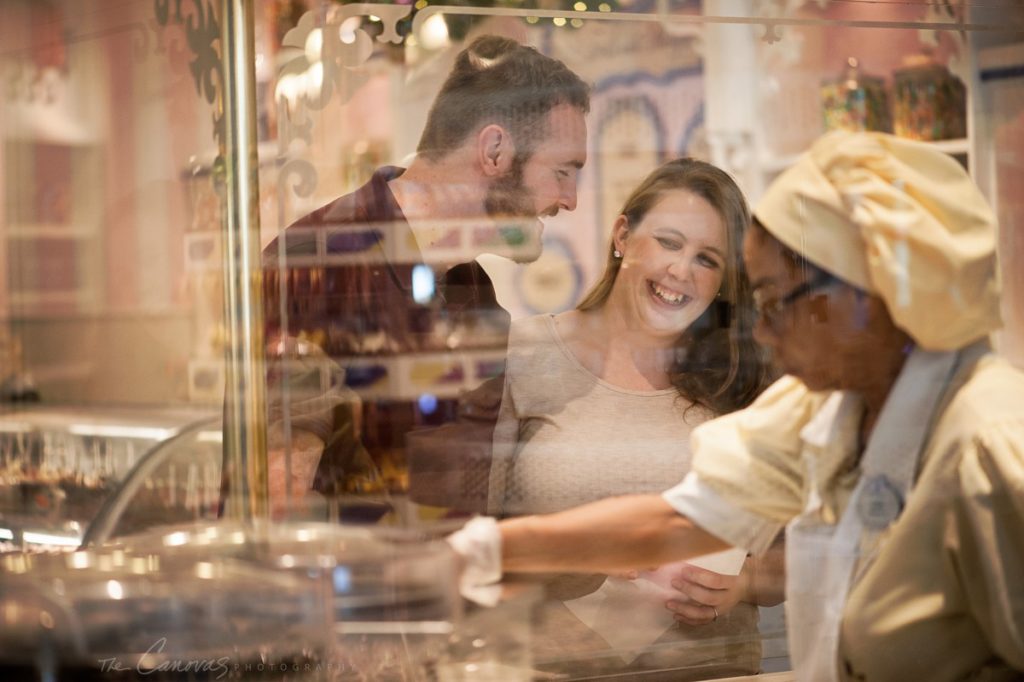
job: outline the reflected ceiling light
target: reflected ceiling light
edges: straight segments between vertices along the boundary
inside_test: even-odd
[[[24,542],[28,543],[69,547],[78,547],[81,543],[81,538],[70,536],[62,536],[45,533],[31,532],[24,532],[22,537]]]
[[[320,93],[323,84],[324,76],[324,68],[322,62],[316,62],[310,66],[305,75],[306,83],[306,92],[308,96],[315,97]]]
[[[581,11],[579,12],[587,11],[588,8],[585,2],[579,1],[573,5],[575,11]]]
[[[123,586],[116,580],[109,580],[106,586],[106,590],[111,599],[119,600],[123,598],[124,594]]]
[[[70,555],[69,562],[72,568],[82,569],[90,567],[91,561],[91,555],[87,552],[75,552]]]
[[[527,23],[531,24],[535,24],[538,22],[539,18],[535,16],[527,16],[526,19]]]
[[[369,15],[369,20],[372,22],[380,22],[381,20],[378,16],[374,15]]]
[[[223,434],[219,431],[202,431],[197,434],[197,442],[216,443],[223,443]]]
[[[294,103],[294,76],[288,74],[280,77],[277,82],[275,88],[275,95],[277,100],[284,99],[290,103]]]
[[[9,529],[5,528],[0,528],[0,540],[13,540],[14,538],[13,532]]]
[[[68,427],[69,433],[82,436],[92,436],[114,438],[132,438],[163,441],[171,437],[177,433],[175,429],[153,427],[140,427],[113,425],[81,424],[73,424]]]
[[[342,22],[339,27],[339,36],[340,40],[343,44],[350,45],[356,43],[356,31],[360,28],[361,17],[349,17]]]
[[[163,539],[163,544],[166,546],[181,546],[187,543],[188,537],[187,532],[179,531],[167,535]]]
[[[418,401],[418,405],[421,412],[426,415],[431,415],[436,411],[438,404],[438,400],[436,396],[432,394],[426,393],[419,396]]]
[[[570,24],[575,28],[579,28],[583,26],[583,20],[576,18],[575,18],[570,21]]]
[[[306,39],[304,49],[306,58],[311,64],[321,60],[323,44],[323,38],[322,29],[316,28],[311,31]]]
[[[431,267],[422,263],[415,266],[412,271],[412,292],[414,301],[420,304],[425,304],[430,302],[434,296],[435,292],[435,276]]]
[[[598,8],[600,12],[611,12],[611,8],[610,4],[606,3],[603,3],[599,4]]]
[[[557,17],[553,19],[553,21],[554,25],[560,27],[565,26],[567,20],[563,17]]]
[[[421,45],[428,50],[435,50],[448,46],[449,42],[449,36],[447,26],[442,15],[435,14],[426,19],[419,32]]]

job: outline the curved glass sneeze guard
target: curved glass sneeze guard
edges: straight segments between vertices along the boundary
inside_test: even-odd
[[[153,449],[129,474],[114,493],[110,495],[89,526],[83,538],[83,546],[99,545],[121,536],[135,534],[158,526],[217,520],[221,515],[221,471],[223,462],[221,420],[215,418],[193,426]]]
[[[158,455],[160,443],[188,430],[191,425],[209,418],[203,410],[144,410],[137,408],[75,410],[40,406],[22,408],[0,415],[0,461],[3,471],[0,486],[0,539],[6,552],[17,549],[37,550],[73,549],[81,543],[86,529],[117,498],[119,490]],[[183,478],[177,485],[188,486]]]

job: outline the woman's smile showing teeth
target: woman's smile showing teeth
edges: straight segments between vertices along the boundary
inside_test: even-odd
[[[650,280],[648,283],[649,288],[655,297],[665,303],[674,306],[681,306],[689,302],[690,297],[684,294],[662,286]]]
[[[686,189],[673,189],[664,193],[638,221],[631,222],[625,214],[619,216],[613,228],[611,262],[617,269],[607,303],[623,321],[626,329],[648,333],[659,344],[675,344],[683,332],[707,310],[721,288],[730,252],[729,240],[723,220],[717,209],[702,197]]]

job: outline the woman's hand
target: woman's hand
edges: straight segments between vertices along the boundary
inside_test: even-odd
[[[740,601],[744,599],[749,581],[749,572],[750,558],[748,557],[739,575],[723,575],[689,564],[682,565],[677,575],[672,579],[671,584],[680,593],[679,598],[668,601],[665,607],[674,612],[675,620],[690,625],[703,625],[714,621],[729,611]]]

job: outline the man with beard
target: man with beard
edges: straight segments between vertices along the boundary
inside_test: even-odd
[[[412,396],[396,394],[398,360],[451,346],[451,337],[439,339],[438,329],[485,329],[487,347],[505,347],[509,316],[497,303],[491,280],[473,258],[485,252],[513,252],[517,260],[531,261],[540,254],[541,217],[576,208],[576,177],[586,158],[585,115],[589,108],[589,87],[562,63],[503,37],[482,36],[460,53],[432,107],[415,156],[408,168],[382,167],[365,185],[298,220],[265,249],[268,361],[271,367],[268,395],[271,509],[281,511],[288,480],[295,499],[312,489],[329,496],[405,488],[406,436],[413,428],[466,418],[473,427],[442,432],[446,443],[471,438],[477,461],[486,460],[501,393],[500,376],[459,404],[454,399],[418,404]],[[413,499],[432,501],[459,494],[460,490],[439,490],[435,460],[417,481],[413,480]],[[370,520],[388,509],[364,503],[341,508],[342,520]],[[450,464],[440,466],[449,488],[460,488],[465,480]],[[446,263],[444,253],[451,253],[454,239],[464,263]],[[420,462],[433,460],[442,453],[427,445]],[[433,282],[427,262],[442,276]],[[483,471],[479,485],[486,487],[487,471]],[[461,347],[484,344],[477,338]],[[340,363],[342,371],[323,371]],[[284,452],[291,451],[289,468]]]

